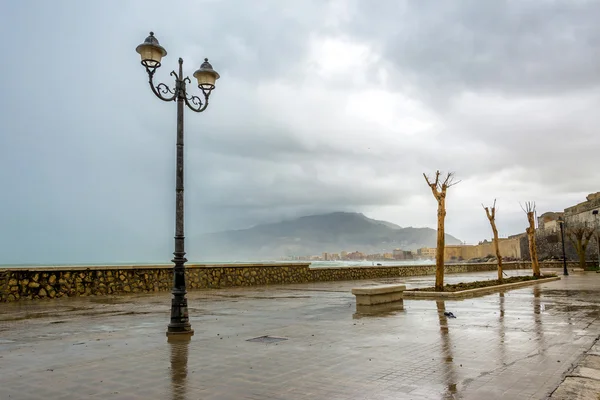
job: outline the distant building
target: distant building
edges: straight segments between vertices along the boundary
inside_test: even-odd
[[[564,212],[547,212],[538,217],[538,229],[543,230],[549,232],[555,232],[559,231],[560,227],[558,221],[559,218],[564,218]]]
[[[562,258],[563,253],[562,248],[562,239],[558,219],[562,217],[564,221],[565,252],[568,259],[577,259],[578,255],[575,248],[568,238],[569,227],[570,228],[580,225],[586,225],[591,228],[600,229],[600,218],[598,214],[600,211],[600,191],[586,196],[586,200],[573,206],[565,208],[563,212],[546,212],[537,218],[538,226],[536,230],[536,240],[538,256],[541,259],[553,258],[558,259]],[[600,245],[600,241],[597,236],[591,239],[586,251],[586,258],[597,258]],[[522,238],[521,251],[524,258],[530,258],[527,239],[525,234],[521,234]]]
[[[600,210],[600,192],[596,192],[588,195],[585,202],[580,203],[574,206],[566,208],[564,211],[564,217],[567,224],[587,224],[596,228],[598,221],[595,219],[598,218],[598,214],[594,214],[594,210]]]
[[[476,245],[446,245],[444,251],[444,262],[453,262],[487,257],[496,255],[493,241],[485,240]],[[521,259],[521,235],[515,235],[509,238],[499,238],[499,250],[502,257],[508,257],[516,259]]]
[[[369,260],[380,260],[384,257],[382,256],[384,255],[377,253],[373,254],[370,254],[366,256],[366,259]]]
[[[421,248],[417,249],[417,254],[420,258],[429,259],[435,259],[437,250],[436,248]]]
[[[366,257],[364,253],[357,251],[350,253],[347,254],[347,259],[350,260],[364,260]]]
[[[444,248],[444,261],[461,261],[465,259],[475,258],[469,256],[474,255],[468,250],[472,250],[469,248],[476,247],[471,245],[446,245]]]
[[[413,259],[413,254],[411,251],[403,250],[398,248],[393,250],[392,255],[393,259],[396,260],[408,260]]]
[[[404,258],[404,252],[402,249],[396,248],[398,249],[394,249],[392,253],[393,255],[393,259],[398,260],[403,260]]]

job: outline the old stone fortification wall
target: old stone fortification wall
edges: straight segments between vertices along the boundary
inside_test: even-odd
[[[560,231],[536,230],[536,245],[538,253],[538,259],[543,260],[552,259],[562,259],[562,244]],[[586,258],[591,263],[598,259],[598,241],[594,235],[590,240],[586,249]],[[578,260],[578,254],[572,242],[567,237],[565,232],[565,253],[567,260],[575,261]],[[528,239],[525,235],[520,238],[521,256],[524,260],[530,258],[528,243]]]
[[[147,265],[141,266],[47,267],[17,268],[0,268],[0,302],[30,299],[39,299],[78,296],[157,292],[170,290],[172,286],[172,265]],[[434,274],[436,269],[433,265],[320,268],[309,268],[310,264],[288,263],[272,264],[204,265],[188,265],[186,271],[188,289],[213,288],[278,284],[305,283],[326,281],[370,279]],[[496,263],[463,264],[447,264],[445,268],[446,273],[454,273],[496,270]],[[505,269],[528,269],[531,265],[526,262],[505,263]],[[542,263],[543,268],[558,268],[563,265],[559,261]],[[577,263],[569,263],[569,267],[574,267]]]

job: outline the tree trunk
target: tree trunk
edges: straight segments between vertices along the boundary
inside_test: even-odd
[[[581,268],[585,270],[586,266],[586,254],[588,243],[589,242],[584,239],[583,239],[578,249],[579,262],[580,268]]]
[[[444,278],[444,257],[445,243],[444,222],[446,214],[445,204],[446,192],[448,188],[460,182],[453,182],[453,173],[448,173],[443,181],[440,181],[440,171],[438,170],[435,175],[435,181],[429,179],[425,173],[423,175],[432,192],[432,193],[438,204],[438,210],[437,215],[438,219],[437,234],[436,272],[435,289],[437,291],[444,291],[444,286],[443,280]]]
[[[502,257],[500,253],[499,246],[498,233],[495,222],[496,210],[496,199],[495,199],[490,213],[490,208],[486,207],[482,205],[486,213],[486,215],[490,223],[493,233],[493,242],[498,264],[498,281],[503,281]]]
[[[499,249],[498,232],[495,223],[495,221],[492,221],[492,227],[494,238],[494,246],[498,264],[498,280],[501,281],[503,280],[502,257]]]
[[[579,260],[579,266],[585,270],[586,264],[586,251],[590,240],[594,234],[595,230],[591,229],[584,224],[583,226],[579,226],[571,227],[568,232],[568,237],[571,242],[575,248],[577,252]]]
[[[527,215],[529,223],[529,226],[526,231],[528,236],[531,261],[532,265],[533,275],[535,277],[539,277],[541,276],[538,259],[537,253],[537,249],[535,235],[535,231],[534,212],[528,212]]]
[[[445,241],[444,224],[446,212],[445,207],[445,194],[438,200],[438,215],[437,238],[436,267],[436,272],[435,291],[443,291],[444,281],[444,259]]]
[[[581,251],[578,251],[579,261],[579,267],[585,270],[586,266],[586,249],[582,247]]]

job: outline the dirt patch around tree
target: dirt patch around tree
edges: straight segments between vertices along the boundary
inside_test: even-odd
[[[462,282],[455,284],[448,284],[444,286],[444,292],[456,292],[473,289],[489,287],[513,283],[532,281],[548,278],[556,277],[558,275],[552,274],[546,274],[539,277],[529,276],[519,276],[504,278],[502,281],[498,280],[491,280],[468,282]],[[435,292],[435,287],[428,287],[426,288],[410,289],[410,291]]]

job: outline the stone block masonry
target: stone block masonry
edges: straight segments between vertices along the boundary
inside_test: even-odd
[[[0,302],[79,296],[161,292],[170,291],[172,286],[172,265],[138,265],[134,266],[73,266],[17,268],[0,268]],[[435,265],[413,265],[358,267],[332,267],[311,268],[309,263],[275,263],[273,264],[262,264],[186,265],[187,288],[198,289],[283,284],[370,279],[425,275],[435,274]],[[497,266],[493,263],[447,264],[445,270],[447,274],[496,270]],[[524,262],[503,263],[505,270],[514,269],[530,269],[530,263]],[[559,262],[542,262],[541,268],[560,268],[563,264]],[[578,264],[570,262],[568,267],[574,267]]]
[[[0,302],[13,301],[25,299],[39,299],[78,296],[160,292],[170,291],[172,287],[172,265],[141,265],[137,266],[99,266],[81,267],[75,266],[53,267],[13,268],[0,269]],[[310,282],[309,264],[281,264],[195,265],[187,265],[186,270],[186,281],[188,289],[212,288]]]

